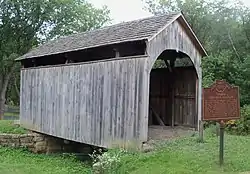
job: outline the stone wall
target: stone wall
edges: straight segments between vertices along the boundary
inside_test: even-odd
[[[24,147],[35,153],[58,153],[62,152],[75,153],[87,153],[85,154],[91,153],[92,149],[90,145],[89,147],[88,145],[70,141],[68,141],[58,138],[38,133],[32,133],[28,134],[21,135],[11,134],[0,134],[0,146],[17,147]]]
[[[19,135],[15,134],[0,134],[0,145],[2,146],[19,147],[23,147],[32,148],[30,149],[34,148],[34,141],[33,143],[34,135],[32,134]]]

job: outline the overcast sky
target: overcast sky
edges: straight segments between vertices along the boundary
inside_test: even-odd
[[[104,5],[107,5],[111,13],[111,18],[114,19],[113,24],[118,22],[134,20],[140,18],[146,17],[151,15],[150,13],[145,10],[143,10],[144,5],[141,0],[88,0],[97,7],[100,7]],[[250,6],[250,0],[242,0],[246,5]]]

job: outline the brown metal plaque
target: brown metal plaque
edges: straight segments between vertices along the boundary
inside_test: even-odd
[[[216,80],[216,81],[211,87],[207,88],[203,88],[203,119],[204,121],[209,120],[219,121],[220,120],[228,120],[239,119],[240,115],[240,111],[239,92],[239,87],[236,87],[232,86],[225,81],[223,80]]]

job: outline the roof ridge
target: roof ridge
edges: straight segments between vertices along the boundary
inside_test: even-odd
[[[122,22],[116,23],[118,24],[113,24],[108,26],[102,27],[96,30],[98,30],[104,28],[110,27],[118,25],[125,24],[133,22],[138,22],[142,20],[146,20],[152,18],[158,17],[169,16],[180,14],[180,12],[173,12],[169,13],[166,13],[158,15],[151,14],[153,15],[151,16],[140,18],[133,20]]]
[[[112,25],[105,26],[98,28],[82,32],[72,34],[68,35],[62,36],[58,38],[57,39],[69,37],[80,35],[91,33],[91,32],[104,30],[108,28],[114,27],[122,24],[125,25],[132,22],[138,22],[144,20],[146,20],[152,18],[167,16],[172,16],[180,14],[182,12],[169,12],[171,13],[166,13],[158,15],[154,15],[142,18],[141,18],[134,20],[127,21],[123,22],[121,22],[114,24],[110,24]]]

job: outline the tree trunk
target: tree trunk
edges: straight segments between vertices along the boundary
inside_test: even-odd
[[[4,113],[5,107],[5,99],[1,99],[3,98],[1,96],[0,103],[0,120],[3,120]],[[1,93],[2,93],[2,92],[1,91]]]
[[[2,97],[0,99],[0,120],[4,119],[3,118],[4,110],[5,105],[4,107],[4,104],[6,102],[1,100]],[[3,76],[4,75],[0,74],[0,96],[2,96],[3,80],[4,80],[3,77]]]
[[[7,88],[5,91],[4,86],[5,82],[3,80],[2,83],[3,84],[0,90],[0,120],[2,120],[4,115],[5,108],[5,104],[6,96],[5,98]]]
[[[14,64],[13,64],[10,69],[9,73],[3,78],[2,85],[0,89],[0,120],[2,120],[4,115],[5,106],[6,98],[7,86],[8,88],[9,81],[14,70],[15,66]]]
[[[14,80],[15,78],[14,82],[15,80],[15,85],[14,83],[16,93],[20,98],[20,91],[17,84],[17,78],[15,76]]]

